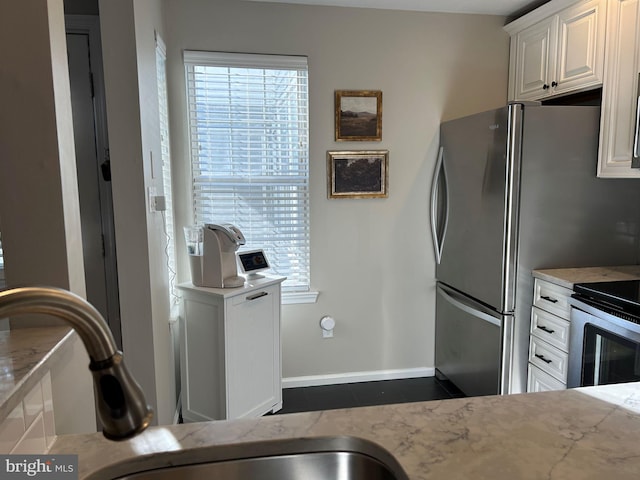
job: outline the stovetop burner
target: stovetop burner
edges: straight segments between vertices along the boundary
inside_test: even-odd
[[[587,303],[624,318],[627,315],[638,318],[640,318],[640,280],[632,280],[628,281],[618,281],[574,284],[574,297]]]

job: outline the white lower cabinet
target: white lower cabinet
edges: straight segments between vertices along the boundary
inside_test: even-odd
[[[181,325],[181,378],[182,414],[184,421],[206,421],[260,416],[268,412],[279,410],[282,406],[280,321],[281,292],[279,287],[284,278],[272,279],[266,278],[244,287],[229,289],[204,288],[185,284],[178,286],[182,294]]]
[[[572,289],[536,278],[534,282],[534,292],[531,318],[528,376],[527,391],[532,392],[566,389],[569,345],[570,321],[570,305],[568,301],[572,293]]]
[[[23,454],[38,454],[45,453],[52,444],[55,438],[55,431],[50,372],[47,372],[44,376],[27,394],[23,399],[0,424],[0,453]]]

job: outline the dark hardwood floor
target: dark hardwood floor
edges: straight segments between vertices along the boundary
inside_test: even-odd
[[[283,407],[277,414],[366,406],[457,398],[466,396],[450,382],[436,379],[436,377],[422,377],[410,379],[390,380],[309,387],[289,388],[283,390]]]

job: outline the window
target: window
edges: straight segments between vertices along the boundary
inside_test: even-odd
[[[196,223],[231,223],[240,228],[247,240],[246,248],[264,248],[274,272],[288,278],[282,285],[285,292],[308,291],[310,285],[308,109],[307,62],[305,57],[288,57],[269,55],[252,55],[185,51],[184,58],[186,70],[192,169],[193,206]]]

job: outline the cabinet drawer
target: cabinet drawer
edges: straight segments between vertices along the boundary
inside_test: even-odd
[[[528,379],[527,392],[537,392],[561,390],[566,389],[566,385],[532,364],[528,364]]]
[[[565,352],[568,352],[569,336],[570,325],[569,321],[554,315],[536,307],[533,307],[531,317],[531,334],[541,339]]]
[[[572,290],[539,279],[535,279],[534,288],[534,294],[533,305],[562,318],[569,320],[571,307],[568,301],[572,293]]]
[[[545,372],[566,384],[568,360],[568,354],[550,345],[536,337],[531,336],[530,341],[529,362],[536,366]]]

